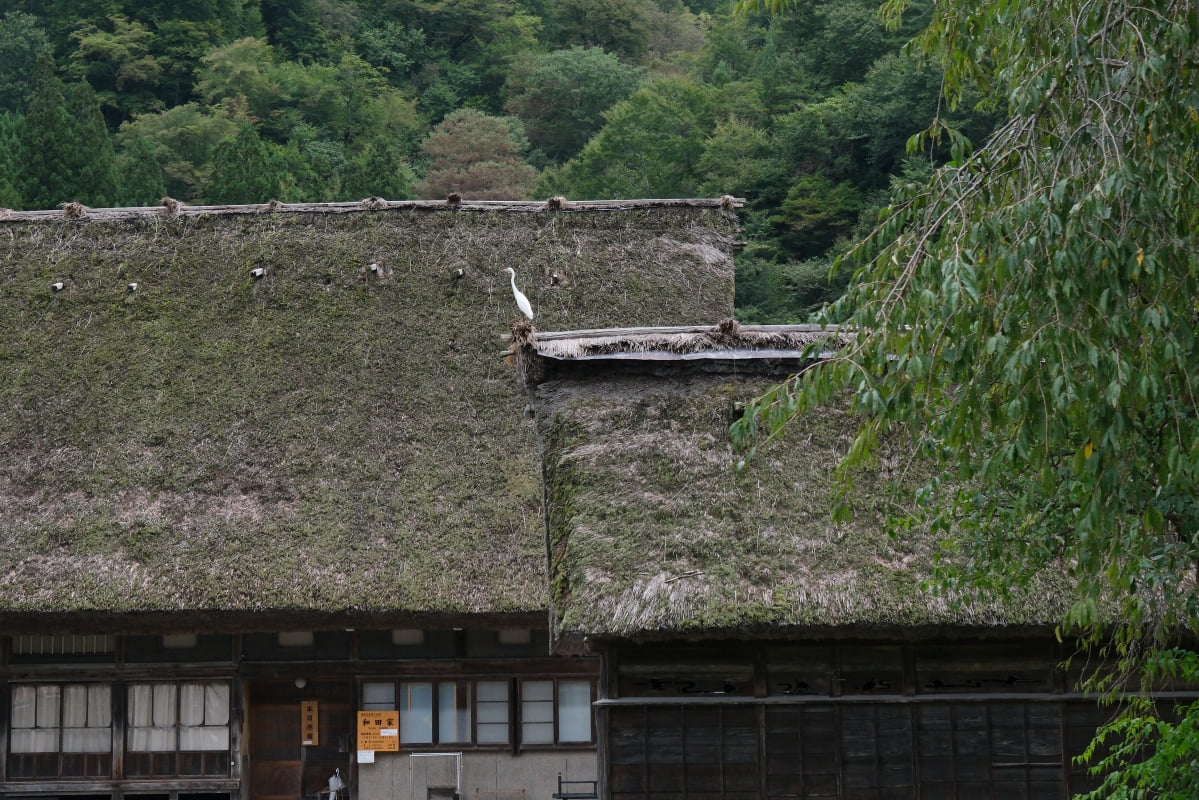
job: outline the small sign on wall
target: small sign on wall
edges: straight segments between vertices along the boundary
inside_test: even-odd
[[[316,746],[320,744],[319,737],[319,702],[315,700],[301,701],[301,723],[302,745],[307,746]]]
[[[358,737],[357,750],[363,751],[399,752],[399,711],[389,710],[387,711],[358,711]]]

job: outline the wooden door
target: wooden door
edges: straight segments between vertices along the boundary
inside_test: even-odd
[[[250,689],[247,740],[251,800],[315,800],[320,789],[327,788],[329,778],[337,768],[345,784],[352,788],[351,748],[355,731],[352,698],[352,684],[348,681],[316,680],[307,682],[306,687],[295,687],[294,682],[274,681],[252,682]],[[318,703],[319,733],[317,745],[304,746],[303,740],[301,704],[304,700]]]
[[[299,800],[301,796],[301,777],[302,773],[300,712],[298,703],[251,704],[249,719],[250,788],[252,800]]]

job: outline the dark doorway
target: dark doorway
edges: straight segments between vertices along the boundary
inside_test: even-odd
[[[329,777],[338,769],[345,784],[352,789],[351,749],[354,732],[353,711],[353,687],[351,681],[291,680],[287,681],[251,681],[248,688],[248,757],[251,800],[317,800],[318,791],[328,788]],[[305,744],[304,703],[316,703],[317,736],[313,744]],[[344,791],[341,796],[343,800],[350,794]]]

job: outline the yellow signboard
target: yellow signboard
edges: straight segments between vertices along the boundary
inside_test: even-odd
[[[357,750],[363,751],[399,752],[399,711],[389,710],[387,711],[358,711],[358,737]]]
[[[302,742],[303,746],[314,746],[319,745],[319,702],[314,700],[301,701],[301,720]]]

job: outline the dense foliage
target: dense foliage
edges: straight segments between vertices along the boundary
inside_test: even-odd
[[[905,524],[928,523],[945,536],[942,588],[1003,595],[1045,570],[1065,573],[1076,590],[1064,628],[1096,643],[1142,677],[1141,690],[1153,689],[1155,675],[1198,677],[1194,657],[1170,648],[1199,629],[1199,410],[1199,152],[1199,8],[1193,0],[1094,3],[1081,0],[991,0],[970,4],[941,4],[915,46],[943,67],[948,103],[975,91],[1007,119],[974,153],[952,129],[955,159],[924,181],[900,184],[886,220],[853,254],[862,266],[836,312],[860,332],[849,351],[770,393],[735,429],[741,435],[779,431],[796,411],[850,389],[863,419],[849,462],[866,460],[884,435],[909,435],[913,456],[932,463],[938,475],[915,498]],[[1148,755],[1143,765],[1111,776],[1100,797],[1194,797],[1197,708],[1184,708],[1176,726],[1143,697],[1107,733],[1121,744],[1098,764],[1104,771]]]
[[[740,317],[749,322],[797,321],[843,290],[846,274],[830,280],[830,257],[875,217],[893,174],[924,170],[947,154],[935,147],[906,162],[905,140],[932,121],[938,106],[939,68],[899,54],[899,47],[928,19],[928,0],[915,3],[895,32],[880,24],[875,0],[814,0],[785,15],[733,15],[731,0],[206,0],[186,4],[125,0],[0,0],[0,206],[49,209],[72,199],[88,205],[154,204],[165,194],[185,202],[316,201],[445,196],[598,198],[738,195],[749,199],[738,285]],[[952,119],[969,136],[983,136],[991,117],[970,110]]]

